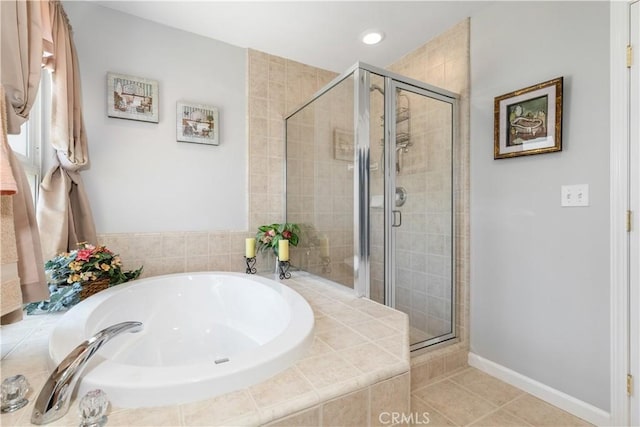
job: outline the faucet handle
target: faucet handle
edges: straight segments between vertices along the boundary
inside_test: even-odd
[[[80,425],[80,427],[101,427],[105,425],[107,421],[107,417],[106,415],[109,405],[109,401],[106,393],[99,389],[98,389],[87,392],[86,395],[79,401],[79,411],[82,418]]]
[[[0,412],[7,413],[15,411],[25,406],[28,402],[25,396],[29,390],[29,383],[23,375],[16,375],[7,378],[2,381],[1,388],[1,395],[2,401],[0,409]]]

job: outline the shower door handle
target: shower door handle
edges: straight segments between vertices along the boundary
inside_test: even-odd
[[[392,227],[400,227],[402,224],[402,212],[399,210],[394,210],[392,211],[393,215],[393,220]],[[396,220],[396,219],[398,219],[397,223]]]

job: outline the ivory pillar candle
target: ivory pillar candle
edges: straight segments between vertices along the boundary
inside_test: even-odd
[[[327,237],[323,236],[320,240],[320,256],[324,258],[329,257],[329,241]]]
[[[280,261],[288,261],[289,259],[289,240],[279,240],[278,243],[278,257]]]
[[[256,239],[254,238],[247,238],[245,241],[245,255],[247,258],[251,258],[255,257],[256,251]]]

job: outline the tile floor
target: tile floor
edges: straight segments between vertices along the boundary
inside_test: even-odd
[[[412,391],[411,411],[415,414],[429,413],[428,427],[441,426],[481,426],[485,427],[520,426],[550,426],[554,427],[577,426],[591,426],[591,424],[543,401],[525,392],[473,368],[465,368],[448,376],[439,378],[421,388]],[[418,421],[414,425],[426,424],[423,419],[416,417]]]

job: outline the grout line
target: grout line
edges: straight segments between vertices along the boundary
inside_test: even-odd
[[[434,385],[450,379],[450,375],[444,374],[441,375],[429,380],[429,382],[423,386],[419,388],[412,390],[412,393],[414,393],[421,390]]]
[[[423,386],[419,388],[413,390],[413,392],[417,392],[429,387],[430,387],[448,380],[448,377],[444,376],[440,376],[442,377],[436,377],[433,379],[429,380],[429,382]]]
[[[479,418],[468,424],[469,425],[471,425],[489,417],[490,416],[504,409],[500,407],[492,411]],[[522,422],[524,427],[525,426],[530,427],[535,427],[534,425],[515,415],[510,412],[506,411],[508,415],[509,415],[515,418],[518,422]]]
[[[490,404],[496,408],[499,409],[506,405],[507,403],[499,405],[489,400],[480,394],[455,381],[451,380],[451,382],[469,393],[473,396],[479,398],[484,401]],[[515,398],[510,401],[509,402],[516,399]]]
[[[412,397],[418,400],[424,404],[425,404],[431,408],[433,408],[433,405],[413,393],[411,393],[410,397]],[[434,408],[433,411],[434,412],[441,416],[448,421],[454,425],[458,425],[449,418],[439,411]],[[415,412],[414,408],[410,408],[411,412]]]
[[[488,402],[499,408],[503,408],[512,402],[522,397],[528,393],[501,380],[489,375],[492,378],[519,391],[519,394],[511,399],[499,405],[490,401]],[[487,401],[487,399],[480,394],[470,389],[464,385],[452,379],[451,380],[452,382],[458,385],[465,390]],[[476,368],[471,368],[474,369]]]

